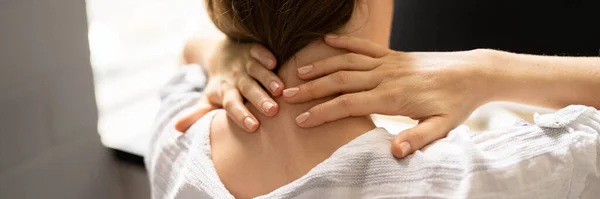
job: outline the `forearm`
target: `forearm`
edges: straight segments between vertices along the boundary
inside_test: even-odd
[[[485,67],[488,72],[492,88],[491,100],[496,101],[509,101],[551,108],[561,108],[573,104],[580,104],[600,108],[600,57],[574,57],[542,56],[518,54],[498,51],[488,51],[491,57],[489,65]]]

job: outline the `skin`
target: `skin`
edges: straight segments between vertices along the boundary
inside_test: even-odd
[[[349,52],[333,48],[319,40],[310,44],[295,54],[293,58],[282,65],[276,76],[260,65],[269,64],[262,59],[271,55],[267,52],[259,52],[260,56],[255,56],[249,52],[257,47],[251,44],[237,44],[226,41],[222,43],[217,42],[214,49],[197,48],[193,43],[185,48],[186,59],[204,66],[215,66],[223,68],[205,68],[209,75],[207,98],[211,102],[218,97],[217,102],[223,105],[227,113],[219,112],[214,118],[211,127],[211,138],[212,159],[221,180],[229,191],[237,198],[249,198],[264,194],[291,182],[305,174],[316,165],[329,157],[335,150],[364,133],[376,127],[368,116],[349,117],[308,129],[299,127],[295,116],[311,107],[334,98],[330,97],[292,104],[284,100],[281,95],[271,98],[259,87],[257,82],[251,83],[253,77],[266,86],[263,82],[278,81],[287,86],[297,86],[306,82],[297,76],[298,68],[312,62]],[[373,23],[381,23],[382,18],[366,16],[378,16],[368,11],[375,9],[372,1],[365,1],[358,6],[351,20],[338,32],[366,39],[385,37],[390,35],[380,33],[387,31],[373,27]],[[177,124],[178,129],[184,130],[210,110],[206,104],[202,108]],[[271,115],[263,111],[255,99],[270,100],[277,105],[277,114]],[[253,133],[247,133],[251,129],[244,125],[243,120],[249,117],[261,122],[260,126],[254,125]],[[376,4],[390,10],[392,1],[386,5],[377,0]],[[387,45],[387,40],[379,39],[379,45]],[[248,98],[248,102],[240,104],[242,96]],[[264,70],[263,76],[257,75],[255,70]],[[239,78],[249,78],[241,84]],[[258,65],[253,68],[246,68],[247,65]],[[386,23],[391,23],[391,15]],[[205,54],[196,56],[196,52]],[[278,91],[283,94],[283,87]]]
[[[326,159],[336,150],[353,139],[376,127],[368,116],[348,117],[309,129],[299,127],[296,123],[295,116],[315,105],[325,102],[333,97],[330,97],[293,104],[287,102],[281,97],[273,98],[279,105],[279,112],[276,116],[268,117],[263,115],[249,103],[245,104],[262,124],[254,133],[248,133],[222,112],[215,115],[211,128],[211,138],[212,159],[218,174],[225,187],[237,198],[250,198],[270,192],[301,177],[319,163]],[[297,68],[310,62],[344,53],[327,46],[321,42],[309,45],[295,55],[296,59],[283,65],[278,74],[286,85],[295,86],[305,83],[296,74]]]
[[[207,102],[216,107],[222,107],[228,112],[228,116],[247,132],[253,132],[257,130],[260,124],[256,117],[252,114],[244,104],[242,99],[246,99],[265,116],[273,116],[277,114],[279,107],[269,94],[260,87],[259,82],[266,87],[272,96],[280,96],[285,85],[280,78],[270,71],[276,64],[274,56],[265,48],[256,44],[249,44],[235,43],[225,38],[223,34],[218,31],[209,35],[200,35],[187,42],[184,51],[184,60],[188,63],[195,63],[203,66],[209,77],[205,91]],[[179,131],[184,132],[197,120],[203,116],[199,110],[185,117],[178,121],[176,127]]]
[[[446,135],[448,131],[463,122],[472,111],[481,105],[493,101],[508,101],[554,108],[559,108],[572,104],[583,104],[599,108],[599,58],[566,57],[525,55],[498,51],[481,49],[463,52],[427,53],[408,53],[396,52],[361,41],[355,38],[342,36],[338,39],[326,38],[325,42],[330,46],[349,50],[354,52],[311,63],[313,71],[308,72],[306,67],[298,72],[299,77],[306,80],[323,77],[299,86],[297,95],[284,98],[289,102],[295,103],[335,94],[345,94],[332,100],[308,109],[307,113],[301,113],[308,118],[297,125],[307,128],[350,116],[374,113],[409,116],[420,121],[419,125],[399,134],[392,146],[392,152],[396,157],[401,158]],[[278,77],[266,70],[269,66],[251,68],[262,75],[252,77],[262,82],[276,81]],[[268,63],[268,61],[255,61],[267,59],[271,54],[259,46],[253,44],[252,49],[257,48],[262,56],[255,56],[256,59],[243,59],[242,63]],[[236,123],[241,126],[243,118],[253,115],[237,105],[227,111],[239,115]],[[180,120],[183,124],[177,128],[183,131],[204,114],[192,114]],[[391,18],[391,6],[385,6],[372,17]],[[389,31],[385,31],[386,35],[378,35],[371,39],[386,47]],[[381,28],[389,30],[390,23],[382,22],[367,28]],[[271,98],[264,96],[250,98],[244,95],[250,102]],[[346,87],[332,86],[332,82],[346,83]],[[231,53],[225,50],[217,51],[213,54],[221,55]],[[240,104],[242,99],[235,98],[230,104]],[[228,101],[210,100],[214,104],[223,104]],[[372,106],[352,106],[361,103],[367,103]],[[374,87],[373,81],[381,83]],[[217,64],[207,64],[211,66],[222,66]],[[275,96],[284,93],[278,91]]]
[[[310,115],[307,119],[297,124],[308,129],[341,118],[376,113],[380,114],[408,116],[419,121],[419,125],[398,134],[392,145],[392,151],[395,157],[401,158],[447,135],[449,131],[462,123],[479,106],[494,101],[508,101],[552,108],[560,108],[573,104],[582,104],[600,109],[600,57],[566,57],[526,55],[483,49],[459,52],[408,53],[392,51],[367,40],[349,36],[325,37],[325,42],[330,46],[353,51],[351,53],[329,58],[312,63],[314,70],[298,72],[301,79],[320,78],[291,89],[300,91],[295,95],[286,97],[287,101],[294,103],[329,96],[333,94],[344,94],[331,100],[313,107],[301,115]],[[360,106],[367,103],[371,106]]]
[[[206,21],[203,31],[187,42],[183,52],[185,63],[197,63],[204,68],[210,78],[205,91],[208,101],[213,107],[223,107],[227,112],[229,117],[239,126],[249,132],[254,132],[260,125],[260,121],[244,105],[244,100],[247,100],[265,116],[272,117],[278,113],[278,104],[271,98],[281,96],[286,85],[278,76],[271,71],[277,64],[273,55],[263,46],[255,44],[236,43],[227,39],[213,24]],[[383,46],[389,46],[389,38],[391,30],[391,22],[393,11],[393,0],[380,0],[376,1],[359,1],[367,7],[378,11],[368,13],[368,23],[359,20],[349,21],[354,28],[350,32],[361,34],[368,30],[369,39]],[[176,127],[179,131],[184,132],[196,121],[204,115],[199,110],[178,121]],[[263,91],[259,84],[267,88],[268,92]]]

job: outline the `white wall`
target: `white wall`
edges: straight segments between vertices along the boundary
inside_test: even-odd
[[[123,191],[124,187],[120,183],[123,179],[118,174],[122,166],[118,165],[109,151],[102,146],[97,131],[97,116],[92,73],[90,65],[87,32],[88,31],[85,0],[0,0],[0,198],[130,198]]]

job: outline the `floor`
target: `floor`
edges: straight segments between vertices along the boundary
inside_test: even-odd
[[[145,169],[143,165],[143,160],[141,157],[118,151],[112,151],[114,159],[117,165],[118,171],[119,181],[122,188],[123,198],[132,199],[147,199],[151,198],[150,191],[150,187],[148,177]]]

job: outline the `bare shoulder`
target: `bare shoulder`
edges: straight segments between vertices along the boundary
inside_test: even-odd
[[[210,131],[210,140],[212,161],[220,180],[228,191],[237,198],[251,198],[266,193],[272,189],[266,189],[259,183],[261,178],[265,172],[261,172],[261,162],[259,158],[251,156],[256,153],[256,149],[259,145],[251,142],[248,138],[254,134],[248,133],[241,129],[232,121],[228,117],[224,111],[219,111],[213,118]]]

